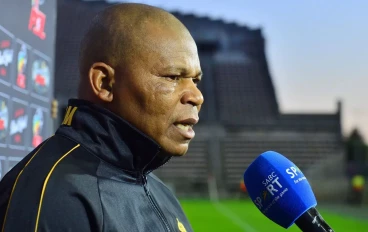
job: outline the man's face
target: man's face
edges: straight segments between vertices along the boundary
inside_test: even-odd
[[[152,138],[161,146],[163,151],[169,155],[183,155],[187,152],[189,143],[195,134],[192,127],[198,122],[198,116],[203,100],[203,95],[197,87],[197,83],[201,80],[201,71],[199,59],[196,46],[194,41],[188,32],[179,32],[176,30],[158,27],[148,27],[146,35],[139,43],[137,50],[126,66],[116,71],[116,81],[113,88],[113,99],[114,111],[137,128]]]

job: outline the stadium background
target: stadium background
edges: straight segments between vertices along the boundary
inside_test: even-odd
[[[196,137],[191,144],[188,154],[184,157],[173,160],[155,172],[179,197],[196,231],[284,231],[259,213],[240,188],[242,175],[245,169],[256,156],[267,150],[274,150],[283,154],[299,166],[310,182],[327,220],[338,231],[366,231],[368,226],[367,193],[356,194],[351,184],[352,178],[357,175],[367,176],[367,150],[358,131],[354,131],[348,139],[343,136],[341,123],[342,101],[336,101],[336,109],[332,112],[284,114],[280,111],[265,53],[266,42],[261,29],[247,27],[186,13],[172,12],[187,26],[197,43],[201,64],[205,77],[199,86],[206,100],[201,112]],[[7,171],[41,140],[50,135],[60,123],[68,98],[76,96],[78,75],[77,71],[79,43],[84,29],[95,14],[110,4],[102,1],[52,0],[0,0],[1,57],[0,61],[0,99],[1,103],[0,122],[0,178],[4,175]],[[4,62],[6,51],[12,55],[9,63]],[[42,30],[42,21],[45,26]]]

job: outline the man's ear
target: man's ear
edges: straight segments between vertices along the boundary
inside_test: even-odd
[[[91,67],[89,71],[89,80],[93,91],[96,96],[101,100],[105,102],[111,102],[113,99],[113,86],[115,82],[115,70],[110,66],[102,62],[95,62]]]

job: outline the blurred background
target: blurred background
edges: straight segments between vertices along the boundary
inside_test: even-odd
[[[368,29],[364,26],[368,19],[368,1],[295,1],[287,0],[274,2],[239,0],[216,1],[212,0],[147,0],[130,2],[145,3],[163,8],[171,12],[185,24],[196,41],[204,77],[199,87],[203,93],[205,101],[196,130],[196,137],[192,142],[187,156],[173,160],[155,172],[172,190],[180,199],[195,231],[284,231],[261,214],[249,199],[242,178],[244,171],[255,158],[264,151],[273,150],[281,153],[294,162],[304,173],[310,182],[319,203],[318,207],[329,224],[337,231],[368,231],[368,193],[366,181],[368,174],[368,151],[366,143],[368,135],[368,90],[368,45]],[[77,65],[79,46],[84,30],[97,12],[118,1],[46,0],[0,0],[0,178],[31,150],[54,132],[62,120],[68,99],[76,97],[79,74]],[[293,225],[289,231],[299,231]]]

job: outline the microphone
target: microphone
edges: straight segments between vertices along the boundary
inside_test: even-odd
[[[316,198],[308,181],[302,172],[295,164],[279,153],[272,151],[267,151],[258,156],[250,165],[246,170],[244,174],[244,181],[250,197],[259,210],[268,218],[277,224],[287,229],[294,223],[304,232],[334,232],[330,226],[326,223],[315,207],[317,204]]]

